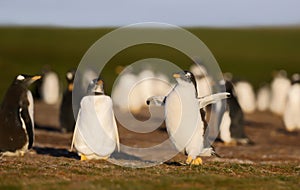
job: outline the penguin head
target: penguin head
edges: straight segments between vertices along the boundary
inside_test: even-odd
[[[21,75],[17,75],[13,83],[16,84],[25,85],[27,87],[31,85],[32,83],[41,78],[41,76],[39,75],[32,76],[23,74],[19,74]]]
[[[102,81],[99,77],[98,79],[95,79],[90,82],[87,90],[87,94],[90,95],[103,95],[104,93],[104,86],[103,79]]]
[[[198,95],[197,90],[197,86],[195,78],[193,74],[189,71],[179,71],[181,72],[177,72],[173,74],[173,76],[176,80],[179,85],[187,86],[189,85],[193,85],[194,88],[196,92],[196,98]]]

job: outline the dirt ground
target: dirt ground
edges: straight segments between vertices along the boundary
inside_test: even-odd
[[[77,154],[69,151],[72,137],[72,133],[61,133],[59,129],[58,113],[59,105],[50,106],[36,101],[35,108],[35,117],[36,123],[34,147],[23,157],[1,157],[0,162],[0,189],[84,189],[163,189],[248,189],[299,189],[300,165],[300,133],[287,133],[280,118],[269,113],[262,113],[258,112],[246,116],[246,132],[250,139],[254,141],[256,145],[242,146],[226,146],[219,142],[214,143],[215,150],[221,157],[213,157],[203,158],[203,165],[195,167],[187,166],[183,164],[186,158],[183,154],[179,153],[162,164],[151,167],[141,168],[136,167],[155,165],[156,163],[141,161],[134,156],[126,154],[112,155],[108,162],[102,160],[81,162]],[[138,134],[131,132],[119,125],[120,142],[131,147],[150,147],[169,138],[166,131],[159,129],[147,134]],[[148,152],[148,156],[164,154],[169,150],[161,150],[161,152]],[[143,120],[147,119],[147,111],[135,117]],[[110,162],[132,166],[136,168],[121,167]]]
[[[226,146],[219,142],[215,142],[214,145],[216,151],[222,158],[213,157],[209,158],[204,158],[204,160],[213,160],[220,161],[220,160],[244,163],[282,162],[295,162],[300,163],[300,132],[286,132],[281,118],[268,112],[256,112],[252,114],[246,115],[246,123],[245,130],[249,138],[255,142],[255,145],[233,146]],[[35,113],[36,127],[34,149],[38,154],[43,154],[55,156],[63,156],[77,158],[75,154],[68,152],[71,142],[72,134],[68,133],[64,134],[59,131],[59,123],[58,119],[59,111],[59,106],[46,105],[40,101],[35,104]],[[120,141],[123,144],[135,147],[149,147],[168,138],[166,131],[162,130],[156,130],[150,133],[142,134],[138,134],[130,132],[126,129],[119,125]],[[182,161],[186,158],[181,153],[170,160]],[[142,115],[139,119],[144,119]]]

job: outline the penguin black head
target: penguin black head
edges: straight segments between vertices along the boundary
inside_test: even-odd
[[[88,95],[103,95],[104,93],[104,86],[103,79],[102,81],[99,77],[98,79],[95,79],[90,82],[87,90]]]
[[[41,76],[40,75],[32,76],[23,74],[19,74],[21,75],[16,76],[15,81],[14,79],[13,84],[16,84],[25,85],[25,87],[27,87],[33,83],[35,81],[41,78]]]
[[[190,71],[179,71],[181,72],[177,72],[173,74],[173,76],[179,84],[185,84],[183,83],[193,84],[194,87],[196,92],[196,98],[198,95],[197,90],[197,86],[196,82],[195,77]]]

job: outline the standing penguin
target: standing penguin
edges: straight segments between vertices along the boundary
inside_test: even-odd
[[[117,148],[119,152],[119,139],[117,127],[113,110],[113,106],[111,98],[105,95],[104,96],[103,81],[99,79],[94,79],[89,85],[87,92],[87,95],[83,97],[80,104],[80,108],[77,119],[72,141],[71,150],[73,147],[73,145],[81,157],[81,160],[100,159],[107,159],[114,151]]]
[[[33,101],[31,92],[28,89],[29,85],[35,81],[41,78],[41,76],[18,75],[8,89],[4,97],[0,110],[0,154],[10,156],[22,156],[32,147],[34,138],[34,131],[33,108]]]
[[[75,70],[71,70],[66,73],[67,87],[67,89],[65,90],[60,108],[60,113],[59,117],[60,121],[60,125],[63,132],[70,132],[74,130],[75,122],[73,111],[72,102],[72,98],[73,84],[75,76]]]
[[[300,112],[300,75],[298,74],[294,74],[292,77],[292,82],[291,80],[292,85],[290,88],[290,89],[287,96],[287,101],[286,106],[283,117],[284,122],[285,126],[288,131],[300,130],[300,116],[299,118]]]
[[[256,99],[254,91],[252,86],[248,81],[240,80],[242,81],[237,81],[235,84],[235,90],[238,101],[244,113],[252,113],[255,111],[256,107]]]
[[[291,84],[290,80],[287,77],[287,72],[284,70],[280,70],[275,76],[271,84],[271,94],[270,111],[279,116],[282,116],[286,106],[286,102],[287,94],[290,88]]]
[[[227,107],[225,112],[223,115],[220,125],[220,137],[222,141],[226,144],[231,145],[236,145],[237,143],[242,144],[250,144],[254,143],[246,136],[244,129],[244,114],[240,105],[237,98],[234,87],[232,83],[228,81],[225,82],[226,90],[229,94],[230,92],[230,98],[227,99]]]
[[[193,165],[198,165],[202,164],[202,159],[198,156],[210,156],[216,153],[211,146],[207,147],[205,145],[204,133],[205,131],[205,116],[203,108],[209,104],[218,102],[217,101],[228,97],[228,93],[221,93],[215,94],[198,99],[197,85],[193,74],[188,71],[183,71],[174,74],[173,76],[177,83],[168,95],[164,97],[152,97],[147,100],[147,104],[164,105],[165,107],[166,127],[171,140],[179,151],[185,152],[188,156],[186,163]]]
[[[270,88],[268,84],[264,84],[258,89],[257,93],[257,97],[256,106],[259,111],[265,111],[269,110],[270,105],[271,93]]]
[[[43,100],[46,104],[56,104],[59,102],[61,95],[61,91],[59,78],[56,72],[50,70],[46,70],[48,71],[45,71],[42,77],[41,82],[40,93]]]

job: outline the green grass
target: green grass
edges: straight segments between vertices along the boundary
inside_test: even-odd
[[[216,58],[223,72],[231,72],[238,78],[249,80],[256,88],[262,82],[271,80],[271,72],[276,69],[286,69],[290,75],[295,72],[300,72],[300,28],[269,28],[241,29],[220,29],[198,28],[189,28],[188,30],[198,36],[209,48]],[[71,68],[76,68],[84,54],[93,43],[105,34],[113,30],[113,28],[99,29],[41,28],[3,27],[0,30],[0,97],[2,97],[6,89],[15,75],[22,73],[27,73],[32,74],[40,72],[44,65],[50,65],[59,75],[64,82],[64,73]],[[116,74],[111,74],[111,70],[115,68],[118,64],[126,65],[143,58],[156,57],[167,59],[180,66],[185,65],[191,61],[175,50],[161,46],[149,45],[128,48],[114,57],[104,71],[103,76],[106,81],[108,93],[111,88],[111,84],[116,76]]]
[[[37,158],[28,160],[17,158],[7,159],[1,163],[0,189],[98,189],[141,189],[145,190],[152,189],[200,189],[198,188],[212,189],[298,189],[300,184],[299,179],[299,171],[296,163],[268,164],[244,164],[217,162],[207,162],[202,166],[197,167],[165,165],[165,164],[149,168],[136,169],[119,167],[104,161],[81,162],[64,158],[52,158],[45,156],[39,156],[39,161]]]

